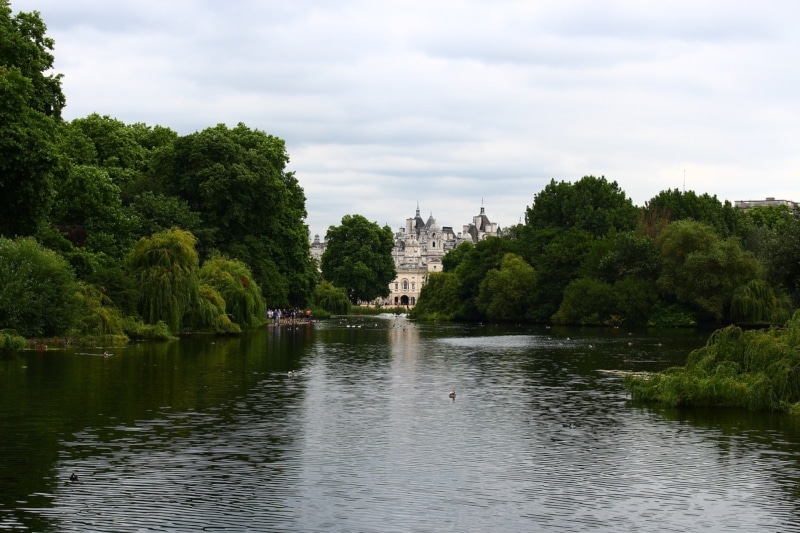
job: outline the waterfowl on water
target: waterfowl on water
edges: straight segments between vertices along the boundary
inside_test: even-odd
[[[293,370],[289,370],[291,371],[288,371],[287,376],[291,378],[295,377],[295,372]]]
[[[70,476],[70,481],[73,482],[78,481],[78,476],[73,472]]]
[[[449,398],[455,400],[456,396],[456,392],[455,391],[451,391],[449,394]]]

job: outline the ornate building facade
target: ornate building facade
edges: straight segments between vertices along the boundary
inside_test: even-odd
[[[476,243],[488,237],[501,235],[498,224],[490,222],[482,206],[479,215],[474,216],[471,223],[463,225],[460,233],[454,233],[452,226],[440,226],[431,214],[426,221],[421,217],[419,207],[417,207],[415,216],[406,219],[405,225],[396,231],[393,253],[397,276],[389,285],[389,296],[374,303],[384,306],[394,306],[413,307],[416,303],[429,273],[442,271],[442,256],[463,242],[471,242]],[[319,263],[325,248],[325,242],[320,240],[319,235],[315,235],[311,245],[311,255]]]

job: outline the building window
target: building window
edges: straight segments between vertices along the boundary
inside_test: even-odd
[[[395,290],[398,290],[398,283],[393,284],[395,285]]]
[[[411,297],[410,300],[411,305],[415,305],[415,297]]]
[[[413,282],[412,281],[411,288],[412,291],[415,290],[415,283]]]
[[[432,248],[436,248],[436,244],[434,240],[432,243]]]
[[[408,290],[408,281],[406,280],[404,280],[402,284],[403,286],[403,290],[406,291]]]

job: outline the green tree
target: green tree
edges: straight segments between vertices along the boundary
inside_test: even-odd
[[[392,255],[394,239],[391,229],[387,226],[381,227],[375,222],[370,222],[362,215],[344,215],[339,226],[330,226],[326,234],[326,249],[321,258],[322,277],[337,286],[345,289],[352,303],[371,301],[378,297],[386,297],[389,293],[389,284],[397,275]]]
[[[199,260],[195,248],[195,238],[191,233],[177,229],[159,233],[147,238],[140,239],[128,256],[128,264],[139,290],[139,311],[146,323],[155,324],[162,320],[168,325],[173,333],[180,331],[184,316],[198,300],[198,280]]]
[[[559,324],[603,325],[616,312],[614,293],[612,285],[593,278],[581,278],[571,281],[564,291],[563,299],[558,310],[551,318],[554,323]]]
[[[447,252],[442,259],[442,267],[444,272],[454,272],[455,270],[461,263],[473,247],[473,243],[469,241],[466,241],[461,243],[455,248]]]
[[[544,189],[534,197],[533,204],[526,210],[526,225],[535,230],[557,228],[562,230],[577,229],[586,231],[596,236],[604,235],[613,228],[619,231],[628,231],[635,228],[639,215],[639,211],[626,196],[616,182],[609,182],[603,177],[585,176],[574,184],[552,180]]]
[[[54,47],[54,40],[46,36],[46,26],[38,12],[26,13],[20,12],[13,16],[9,0],[0,0],[0,69],[4,66],[9,70],[16,69],[21,76],[30,81],[31,90],[24,95],[26,106],[35,111],[56,119],[60,119],[62,109],[65,105],[65,99],[61,86],[62,75],[51,73],[55,57],[51,53]],[[5,94],[0,101],[6,101]]]
[[[774,286],[779,287],[790,296],[795,308],[800,307],[800,218],[792,217],[783,224],[776,228],[774,240],[770,242],[765,253],[766,259],[767,280]]]
[[[184,322],[187,327],[196,331],[207,331],[220,334],[236,334],[241,333],[241,327],[232,321],[226,311],[226,301],[214,287],[206,283],[200,282],[198,289],[198,298],[196,302],[187,312]]]
[[[631,277],[647,280],[655,280],[658,276],[660,265],[660,257],[653,240],[632,232],[609,234],[606,238],[596,241],[596,244],[605,241],[608,245],[600,249],[596,261],[587,261],[590,273],[601,279],[610,283]]]
[[[283,140],[239,123],[233,130],[221,125],[176,139],[171,148],[155,154],[155,166],[165,193],[177,196],[187,202],[190,210],[200,214],[208,232],[200,235],[203,239],[212,238],[214,242],[200,242],[199,248],[207,252],[216,249],[228,256],[245,262],[264,291],[269,306],[302,305],[311,297],[319,275],[310,254],[304,193],[293,173],[285,170],[289,160]],[[283,278],[277,282],[281,290],[268,292],[274,283],[276,274]]]
[[[139,130],[111,117],[92,114],[84,118],[75,119],[65,126],[63,150],[75,164],[95,166],[104,170],[114,184],[119,188],[121,197],[127,204],[132,198],[134,189],[143,179],[149,156],[148,150],[140,144]]]
[[[461,300],[466,320],[481,320],[486,317],[477,304],[477,299],[480,293],[481,284],[488,272],[501,267],[503,258],[508,253],[515,253],[517,242],[495,237],[491,237],[480,241],[469,248],[465,248],[466,252],[462,260],[455,269],[455,273],[458,277],[459,283],[459,299]]]
[[[25,337],[56,336],[66,334],[75,323],[76,316],[80,314],[79,288],[69,264],[60,256],[54,252],[43,247],[32,238],[12,240],[0,238],[0,329],[13,328]]]
[[[549,321],[551,317],[558,309],[564,295],[564,291],[569,283],[578,277],[585,259],[592,246],[593,238],[589,232],[575,228],[565,231],[552,229],[535,232],[538,239],[536,247],[542,250],[532,259],[532,264],[537,274],[537,282],[533,292],[530,318],[543,322]]]
[[[419,299],[416,305],[411,311],[409,316],[414,319],[429,320],[462,320],[466,318],[466,314],[463,303],[460,297],[460,284],[457,274],[450,272],[435,272],[428,275],[428,280],[421,290]]]
[[[720,237],[725,238],[733,236],[743,237],[747,227],[744,212],[732,206],[728,200],[723,204],[715,196],[711,196],[706,193],[698,195],[693,191],[681,191],[677,189],[669,189],[661,192],[646,203],[644,210],[647,216],[665,219],[670,222],[690,219],[711,226]]]
[[[478,296],[476,302],[478,309],[486,315],[489,320],[495,321],[523,320],[527,314],[532,290],[536,282],[535,270],[520,257],[510,252],[504,255],[499,269],[493,269],[488,272],[480,284]]]
[[[685,220],[670,223],[655,242],[662,254],[662,268],[658,283],[661,293],[674,297],[678,302],[691,304],[698,310],[717,321],[721,320],[726,316],[734,290],[757,277],[759,265],[755,258],[743,249],[737,238],[720,239],[711,226],[690,220]]]
[[[737,287],[734,292],[731,303],[731,317],[733,321],[751,324],[764,324],[783,325],[791,316],[792,310],[791,301],[787,295],[775,291],[765,280],[755,279],[744,285]]]
[[[119,188],[105,171],[98,167],[83,165],[75,165],[70,168],[68,176],[58,187],[57,197],[52,211],[51,222],[58,226],[64,227],[66,233],[76,231],[82,238],[82,242],[73,244],[86,247],[89,252],[101,253],[120,260],[133,244],[133,237],[139,221],[122,206]]]
[[[32,236],[46,220],[54,195],[53,183],[58,179],[61,162],[55,149],[56,131],[65,99],[61,90],[61,75],[47,74],[53,67],[53,40],[45,35],[46,27],[37,12],[12,14],[8,0],[0,0],[0,236]]]
[[[211,286],[221,295],[225,302],[225,308],[232,321],[244,328],[253,328],[261,325],[265,322],[266,305],[260,289],[246,265],[240,261],[225,258],[221,256],[216,256],[204,262],[199,273],[201,283]]]
[[[332,314],[347,314],[350,309],[350,301],[344,288],[336,287],[328,281],[323,280],[317,286],[314,293],[313,302],[316,307]]]
[[[53,118],[31,107],[30,103],[35,92],[33,83],[22,75],[20,69],[15,66],[0,65],[0,234],[8,237],[33,235],[47,219],[55,195],[54,184],[61,176],[62,166],[56,147],[56,123]],[[2,18],[2,4],[0,4],[0,18]]]
[[[210,232],[213,230],[206,230],[202,223],[199,213],[191,211],[186,201],[178,197],[154,193],[150,191],[145,191],[135,196],[130,206],[132,213],[139,220],[138,237],[145,237],[175,227],[189,231],[196,235],[204,235],[206,231]],[[213,241],[213,237],[209,234],[206,241]]]

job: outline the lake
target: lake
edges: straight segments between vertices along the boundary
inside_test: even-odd
[[[310,326],[266,328],[235,338],[198,336],[169,343],[29,352],[0,360],[0,531],[116,532],[211,531],[560,531],[800,531],[800,421],[786,415],[750,414],[739,411],[678,410],[632,404],[623,386],[622,372],[659,370],[684,363],[689,351],[706,343],[708,331],[546,328],[542,326],[430,325],[388,317],[333,319]]]

